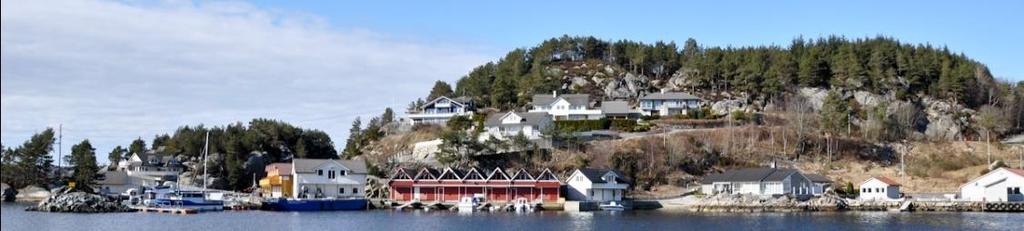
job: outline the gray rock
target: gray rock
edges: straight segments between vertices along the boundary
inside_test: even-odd
[[[872,107],[874,107],[881,103],[883,99],[883,97],[881,97],[872,93],[864,91],[858,91],[854,92],[854,99],[861,105]]]
[[[53,190],[52,195],[40,202],[37,206],[25,209],[31,211],[54,212],[83,213],[125,212],[133,211],[130,208],[110,198],[101,195],[82,191],[65,187],[61,187]]]
[[[728,100],[724,100],[715,102],[711,106],[711,111],[716,115],[727,115],[732,112],[737,111],[749,112],[750,110],[747,104],[743,100],[733,99]]]
[[[590,82],[585,79],[586,78],[580,77],[574,77],[571,79],[571,83],[569,87],[571,89],[580,89],[589,86]]]
[[[822,107],[824,99],[828,93],[828,91],[824,89],[820,88],[805,88],[799,88],[799,94],[804,97],[814,110],[820,110]]]
[[[638,76],[628,72],[623,78],[610,80],[604,88],[605,97],[614,98],[630,98],[638,96],[641,92],[647,88],[649,81],[647,77],[642,75]]]

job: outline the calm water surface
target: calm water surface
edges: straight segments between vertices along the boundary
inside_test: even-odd
[[[901,213],[879,212],[803,213],[728,213],[712,214],[658,211],[608,212],[586,212],[582,213],[552,212],[525,214],[501,213],[480,213],[469,215],[447,212],[398,212],[381,210],[358,212],[299,212],[235,211],[205,213],[197,215],[176,215],[149,213],[71,214],[28,212],[23,211],[27,205],[4,203],[0,215],[0,224],[3,231],[26,230],[101,230],[105,231],[172,230],[338,230],[515,230],[740,230],[747,229],[770,230],[1024,230],[1024,214],[996,213]]]

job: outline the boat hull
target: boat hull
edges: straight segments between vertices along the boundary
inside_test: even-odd
[[[156,199],[151,202],[154,206],[159,207],[173,207],[192,208],[197,209],[201,211],[216,211],[223,210],[224,205],[223,201],[204,201],[200,202],[188,200],[159,199]]]
[[[265,209],[277,211],[341,211],[364,210],[367,208],[368,202],[366,199],[277,199],[263,202],[263,206]]]

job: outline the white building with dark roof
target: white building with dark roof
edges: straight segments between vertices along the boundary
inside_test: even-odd
[[[806,196],[813,195],[812,191],[814,186],[813,182],[798,171],[790,169],[768,168],[745,168],[707,175],[703,178],[701,190],[703,194],[710,195],[722,193],[731,194],[745,194],[767,196],[776,196],[786,194],[801,196]]]
[[[292,159],[293,192],[297,198],[365,198],[364,188],[368,174],[364,160],[308,159]]]
[[[484,141],[492,137],[503,140],[522,134],[529,140],[534,140],[542,138],[542,131],[552,124],[551,116],[543,112],[507,112],[503,113],[496,113],[489,116],[484,123],[484,131],[480,135],[479,140]]]
[[[531,102],[531,108],[528,112],[543,112],[552,116],[554,120],[593,120],[603,118],[602,110],[591,108],[590,101],[590,95],[586,94],[564,94],[560,95],[553,91],[550,95],[546,94],[534,95]]]
[[[1014,201],[1015,202],[1024,201],[1024,194],[1022,194],[1022,188],[1024,188],[1024,169],[1016,169],[1004,167],[991,171],[964,184],[960,188],[960,196],[963,201],[1006,202]]]
[[[414,111],[407,112],[406,120],[410,125],[423,124],[439,124],[444,125],[451,117],[458,116],[472,116],[474,108],[474,103],[468,97],[448,98],[450,97],[441,96],[430,101],[419,107]]]
[[[682,114],[683,115],[688,114],[688,111],[700,109],[702,101],[700,98],[689,94],[678,92],[660,92],[658,93],[651,93],[640,98],[639,103],[639,107],[644,115],[650,115],[669,116]]]
[[[125,159],[118,162],[117,170],[126,172],[129,175],[135,175],[170,178],[175,178],[183,171],[184,167],[173,155],[164,153],[162,147],[157,150],[148,150],[142,153],[134,153],[126,157]]]
[[[566,196],[568,200],[577,201],[593,201],[597,202],[620,201],[622,200],[631,182],[624,174],[616,170],[584,168],[575,170],[566,180],[567,189]]]

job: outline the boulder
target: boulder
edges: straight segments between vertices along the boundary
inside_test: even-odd
[[[922,103],[925,109],[925,116],[928,122],[924,134],[928,140],[956,140],[961,138],[964,130],[965,118],[954,118],[954,115],[965,112],[958,106],[942,100],[938,100],[928,97],[922,97]]]
[[[113,199],[101,195],[66,187],[62,187],[53,190],[52,195],[42,201],[36,207],[30,207],[25,210],[30,211],[81,213],[127,212],[133,210]]]
[[[637,96],[648,87],[649,81],[647,77],[642,75],[635,75],[631,73],[627,73],[623,78],[610,80],[604,88],[604,95],[610,98],[632,98]]]
[[[589,86],[590,82],[585,79],[586,78],[580,77],[573,77],[570,84],[569,88],[572,89],[581,89],[585,87]]]
[[[855,91],[854,94],[854,98],[858,104],[865,106],[872,107],[876,106],[883,101],[883,98],[879,96],[869,92],[863,91]]]
[[[681,68],[669,78],[666,87],[672,90],[679,90],[687,88],[694,85],[692,77],[700,73],[698,70],[693,68],[684,67]]]
[[[735,111],[741,111],[748,112],[749,108],[743,100],[733,99],[725,100],[714,102],[711,106],[711,112],[717,115],[727,115]]]
[[[799,89],[799,95],[805,98],[814,110],[820,110],[822,107],[824,99],[828,93],[827,89],[819,88],[809,88],[805,87]]]
[[[28,186],[19,190],[16,196],[16,200],[21,201],[40,201],[50,197],[51,193],[45,189],[37,186]]]

